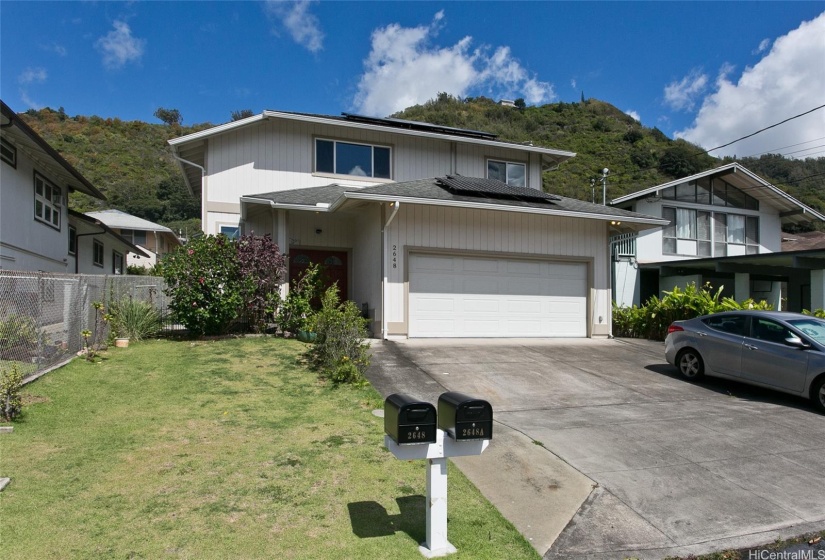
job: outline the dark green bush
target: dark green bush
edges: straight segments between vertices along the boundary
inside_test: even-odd
[[[167,284],[166,293],[171,299],[170,307],[177,319],[194,335],[210,335],[221,334],[227,331],[231,323],[237,316],[242,303],[240,274],[235,242],[223,235],[213,236],[209,235],[191,239],[187,245],[179,248],[162,261],[161,272]]]
[[[130,298],[124,298],[118,301],[110,302],[108,311],[111,317],[110,324],[117,337],[124,337],[136,341],[157,336],[162,326],[162,319],[158,310],[151,304],[147,302],[137,301]]]
[[[308,349],[308,356],[312,364],[327,378],[336,383],[365,384],[364,374],[370,362],[369,344],[365,342],[367,335],[367,320],[363,318],[356,304],[351,301],[340,302],[337,286],[331,286],[323,295],[321,308],[312,320],[312,327],[317,334],[316,342]]]
[[[283,333],[291,333],[296,334],[300,331],[308,330],[308,325],[319,306],[317,302],[321,292],[321,271],[319,265],[311,264],[298,279],[293,282],[285,299],[280,303],[276,323]]]
[[[765,301],[756,302],[751,299],[739,302],[729,297],[721,297],[723,286],[714,293],[708,283],[699,290],[694,283],[690,283],[684,290],[676,287],[670,292],[665,291],[661,299],[654,296],[643,306],[621,307],[613,306],[613,335],[617,337],[644,338],[655,340],[664,340],[669,325],[674,321],[688,319],[703,315],[724,311],[744,309],[754,309],[769,310],[773,307]]]

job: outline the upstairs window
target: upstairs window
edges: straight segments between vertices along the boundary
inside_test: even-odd
[[[35,219],[47,224],[59,231],[61,226],[62,204],[62,192],[60,188],[54,185],[39,173],[35,173],[34,177],[35,191]]]
[[[147,235],[146,231],[139,230],[121,229],[120,231],[120,235],[131,242],[136,245],[140,245],[145,246],[147,242]]]
[[[500,181],[515,187],[526,187],[526,164],[495,160],[487,160],[487,178]]]
[[[699,180],[683,183],[662,190],[662,198],[666,200],[702,204],[711,204],[715,206],[723,206],[734,208],[753,210],[759,210],[759,201],[739,189],[718,178],[712,179],[703,178]]]
[[[15,168],[17,163],[17,148],[10,142],[4,138],[0,138],[0,159]]]
[[[391,151],[389,147],[360,144],[324,139],[316,139],[315,160],[315,172],[371,178],[391,179]]]

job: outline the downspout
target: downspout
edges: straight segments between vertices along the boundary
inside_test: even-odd
[[[387,229],[395,217],[400,207],[400,202],[396,201],[390,205],[393,209],[389,217],[383,226],[381,231],[382,235],[382,288],[381,290],[382,308],[381,312],[382,316],[382,339],[386,340],[388,336],[387,319],[386,287],[388,279],[387,249],[388,245],[387,240]]]
[[[173,157],[180,162],[197,168],[201,170],[202,176],[201,196],[202,200],[201,204],[202,208],[202,231],[206,232],[206,195],[205,191],[206,187],[206,177],[207,175],[205,167],[190,161],[184,159],[172,152]]]

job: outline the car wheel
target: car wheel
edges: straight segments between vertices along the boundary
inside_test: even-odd
[[[813,383],[811,390],[811,399],[816,409],[825,415],[825,376],[823,376]]]
[[[683,377],[691,381],[695,381],[701,379],[704,375],[704,363],[699,353],[692,349],[686,349],[681,351],[677,357],[676,362],[678,369]]]

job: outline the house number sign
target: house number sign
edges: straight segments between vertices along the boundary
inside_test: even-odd
[[[392,268],[395,269],[397,268],[397,245],[394,244],[392,247]]]

